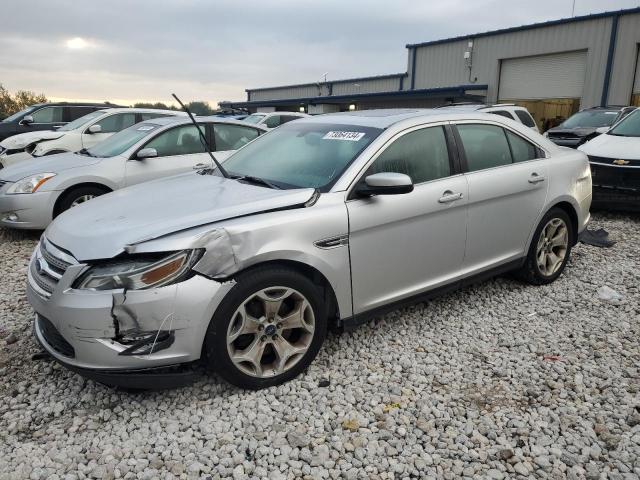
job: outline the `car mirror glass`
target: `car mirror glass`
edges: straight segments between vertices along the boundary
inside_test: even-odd
[[[390,195],[411,193],[414,187],[412,179],[408,175],[394,172],[380,172],[366,177],[357,188],[356,193],[363,196],[380,195]]]
[[[157,150],[154,148],[144,148],[137,152],[136,157],[136,158],[141,160],[144,159],[149,158],[153,158],[158,156]]]

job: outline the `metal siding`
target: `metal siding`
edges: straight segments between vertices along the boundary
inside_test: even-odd
[[[568,51],[588,50],[587,66],[585,74],[585,84],[582,99],[582,106],[587,107],[599,104],[602,91],[611,22],[610,16],[586,21],[518,31],[473,39],[472,37],[445,44],[418,47],[416,88],[430,88],[444,84],[453,85],[469,82],[469,75],[463,56],[468,40],[474,39],[471,78],[477,77],[477,83],[489,85],[487,100],[491,102],[497,101],[500,65],[500,60]]]
[[[346,95],[362,93],[372,93],[394,91],[398,90],[399,77],[391,77],[387,78],[344,82],[333,82],[333,95]]]
[[[295,87],[277,88],[262,90],[251,90],[251,101],[274,100],[278,100],[291,98],[312,97],[319,96],[319,91],[323,95],[328,95],[328,90],[327,85],[324,84],[319,87],[318,85],[308,85]]]
[[[624,15],[620,17],[618,28],[618,34],[609,91],[608,103],[611,105],[628,105],[632,92],[640,92],[640,67],[638,67],[638,50],[640,42],[640,14],[634,14],[632,15]]]
[[[585,76],[587,51],[582,51],[502,60],[499,88],[499,100],[516,100],[554,98],[581,98],[583,91]]]
[[[633,88],[633,94],[639,94],[640,92],[640,49],[639,49],[636,60],[635,80]]]

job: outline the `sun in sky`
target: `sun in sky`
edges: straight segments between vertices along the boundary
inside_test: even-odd
[[[75,37],[67,40],[66,43],[67,48],[71,49],[72,50],[80,50],[85,49],[91,46],[91,44],[86,40],[80,37]]]

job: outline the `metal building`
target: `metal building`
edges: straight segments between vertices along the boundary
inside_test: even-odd
[[[490,103],[509,102],[526,106],[540,124],[546,118],[566,117],[579,109],[599,105],[640,105],[640,7],[570,18],[428,42],[407,45],[407,72],[378,76],[246,90],[248,100],[240,102],[223,102],[226,107],[247,108],[251,111],[303,110],[312,113],[324,113],[344,110],[410,106],[425,107],[460,101],[477,100]]]

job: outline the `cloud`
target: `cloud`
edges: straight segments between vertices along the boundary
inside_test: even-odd
[[[571,0],[539,0],[535,3],[525,0],[450,0],[446,2],[361,0],[310,2],[295,0],[257,1],[155,0],[92,2],[31,0],[27,2],[15,2],[4,10],[3,32],[0,37],[1,82],[11,89],[31,89],[58,98],[133,101],[168,101],[174,91],[186,99],[204,99],[214,103],[222,99],[245,99],[244,89],[319,80],[325,71],[330,79],[400,72],[407,69],[406,44],[571,16]],[[602,2],[594,0],[577,0],[576,15],[603,10]],[[638,4],[638,0],[611,0],[605,3],[608,9],[627,8]]]

